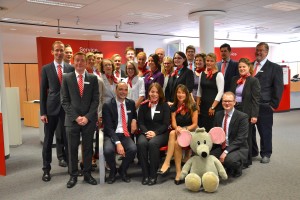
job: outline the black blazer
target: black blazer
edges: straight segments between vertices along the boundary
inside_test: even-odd
[[[241,155],[243,159],[247,159],[248,153],[248,145],[247,140],[249,128],[248,115],[235,109],[229,124],[228,131],[228,136],[229,146],[226,147],[226,149],[229,153],[233,151],[240,150],[240,155]],[[215,116],[214,123],[215,127],[222,127],[222,123],[224,116],[224,111],[218,111]]]
[[[84,86],[83,94],[82,98],[79,91],[78,84],[75,72],[71,72],[73,73],[65,74],[63,76],[62,88],[61,93],[61,99],[62,105],[66,113],[65,122],[65,126],[70,126],[77,125],[76,119],[80,116],[84,116],[90,121],[88,122],[96,123],[98,117],[99,93],[98,79],[94,74],[85,73]]]
[[[224,92],[226,92],[230,90],[230,85],[232,77],[237,76],[239,75],[238,68],[238,62],[235,61],[230,59],[228,63],[228,64],[224,78],[225,82],[224,87]],[[217,64],[219,72],[221,72],[222,64],[222,62],[218,62]]]
[[[167,133],[170,122],[170,109],[167,103],[163,102],[164,103],[158,103],[155,112],[153,119],[152,120],[151,113],[151,108],[149,108],[147,103],[140,106],[138,113],[138,124],[139,128],[142,132],[142,134],[144,134],[148,131],[153,131],[158,135],[162,134]]]
[[[261,69],[255,76],[259,81],[261,88],[261,95],[260,102],[263,103],[267,103],[275,109],[278,108],[282,95],[284,87],[283,80],[283,72],[282,67],[277,64],[273,63],[268,60],[266,62]]]
[[[103,133],[104,131],[104,135],[110,137],[113,141],[114,142],[119,141],[119,138],[117,136],[115,131],[116,131],[118,123],[118,115],[116,99],[115,98],[111,98],[111,100],[104,103],[102,110],[104,128]],[[125,99],[125,103],[126,107],[128,120],[127,121],[127,128],[130,133],[131,131],[131,123],[133,119],[137,120],[137,115],[134,101],[129,99]]]
[[[165,91],[169,96],[170,101],[173,102],[176,88],[179,84],[181,84],[185,85],[188,89],[190,93],[192,93],[194,85],[194,76],[193,71],[187,68],[188,67],[183,67],[180,75],[178,78],[175,76],[171,76],[168,81],[168,84]]]
[[[246,80],[242,93],[242,103],[243,101],[242,108],[242,112],[247,113],[250,118],[253,117],[258,117],[259,111],[260,90],[260,85],[258,79],[254,77],[250,76],[246,78]],[[238,86],[237,81],[240,77],[241,76],[234,76],[232,79],[230,86],[230,91],[234,93],[235,95],[237,86]]]
[[[61,108],[60,95],[61,86],[58,77],[55,67],[54,62],[52,62],[42,67],[41,75],[40,94],[40,115],[57,115],[60,111]],[[70,65],[64,62],[63,73],[67,73],[75,71],[74,70],[74,68]]]

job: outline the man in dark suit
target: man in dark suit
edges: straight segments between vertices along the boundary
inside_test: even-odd
[[[64,44],[59,41],[55,41],[52,46],[52,50],[51,52],[54,57],[54,61],[44,66],[43,66],[41,74],[40,101],[40,110],[41,120],[44,124],[44,138],[42,155],[43,159],[43,175],[42,180],[46,182],[51,180],[50,169],[51,171],[52,153],[52,146],[55,129],[58,128],[61,134],[61,138],[64,144],[64,149],[67,149],[67,141],[66,136],[65,129],[62,123],[58,126],[60,120],[62,122],[64,121],[65,113],[61,106],[60,99],[60,94],[62,79],[62,73],[68,73],[74,71],[73,67],[63,61],[64,55]],[[60,161],[60,165],[64,164],[65,166],[65,161],[67,161],[67,150],[66,152],[66,156]]]
[[[83,169],[84,181],[95,186],[97,182],[91,175],[93,147],[93,137],[95,129],[95,125],[98,118],[97,116],[97,112],[99,101],[99,91],[98,80],[95,75],[85,72],[86,64],[86,58],[84,53],[79,52],[74,55],[74,64],[75,72],[64,75],[61,93],[61,99],[62,105],[66,113],[65,124],[69,147],[69,168],[70,178],[67,184],[67,188],[71,188],[76,185],[78,173],[78,147],[80,143],[80,133],[81,133],[83,149]]]
[[[259,113],[256,125],[261,138],[260,145],[260,154],[262,158],[260,163],[269,163],[272,152],[272,135],[273,117],[273,113],[276,108],[278,108],[282,95],[284,86],[283,81],[283,72],[282,68],[278,65],[268,60],[267,57],[269,51],[269,47],[267,43],[261,42],[256,46],[256,50],[255,54],[256,56],[256,60],[254,63],[254,73],[255,77],[259,80],[261,88],[260,97],[259,109]],[[252,152],[253,156],[258,155],[258,149],[255,136],[254,137],[253,142],[253,147]],[[254,127],[253,136],[255,135],[255,129]]]
[[[107,163],[110,168],[110,173],[106,183],[110,184],[114,183],[116,179],[115,176],[117,172],[116,168],[115,155],[115,151],[123,157],[121,166],[118,171],[123,181],[127,183],[131,181],[127,174],[127,170],[130,164],[133,160],[136,154],[137,150],[136,146],[130,136],[130,133],[134,133],[137,129],[137,115],[135,106],[135,102],[126,98],[128,93],[128,87],[126,83],[121,82],[116,85],[116,98],[112,98],[109,102],[104,103],[102,111],[103,116],[104,132],[104,155]]]
[[[248,132],[249,128],[248,115],[235,109],[234,106],[236,102],[235,95],[231,92],[224,92],[222,99],[222,105],[225,111],[218,111],[216,114],[214,124],[217,127],[222,127],[226,134],[226,141],[221,145],[215,145],[210,153],[220,159],[226,169],[228,173],[234,177],[238,177],[242,175],[243,163],[247,163],[248,151],[248,145],[247,140]]]
[[[217,63],[218,69],[224,76],[225,83],[224,88],[224,92],[229,91],[230,87],[231,80],[233,76],[235,76],[239,75],[238,68],[238,62],[234,61],[230,59],[231,49],[230,45],[226,43],[222,45],[221,44],[220,49],[222,59],[223,60]]]

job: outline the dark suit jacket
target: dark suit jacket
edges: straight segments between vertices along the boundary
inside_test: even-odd
[[[229,153],[233,151],[239,150],[241,155],[244,160],[247,159],[248,153],[248,145],[247,140],[249,128],[249,120],[248,115],[235,109],[229,124],[228,131],[228,136],[229,146],[226,147],[226,149]],[[222,123],[224,116],[224,111],[218,111],[215,116],[215,118],[214,123],[215,127],[222,127]]]
[[[73,72],[68,74],[64,74],[63,79],[61,94],[61,99],[62,105],[66,113],[65,126],[72,126],[77,124],[76,119],[80,116],[85,116],[90,122],[95,123],[98,118],[97,116],[98,112],[97,113],[99,101],[99,92],[98,79],[94,74],[85,73],[84,86],[83,96],[81,98],[79,90],[78,84],[75,72]]]
[[[168,84],[166,88],[166,93],[170,94],[170,101],[172,102],[174,101],[174,97],[176,88],[179,84],[181,84],[185,85],[188,89],[190,93],[192,93],[194,85],[194,76],[193,71],[187,68],[188,67],[183,67],[181,71],[181,73],[179,77],[178,78],[175,76],[171,76],[169,79]]]
[[[111,98],[111,100],[105,103],[104,104],[102,109],[103,119],[104,129],[103,131],[105,136],[106,136],[110,137],[113,141],[114,142],[119,141],[119,138],[117,136],[115,131],[116,131],[118,123],[118,118],[117,103],[115,98]],[[137,115],[134,101],[129,99],[125,99],[125,102],[128,120],[127,121],[127,128],[130,133],[131,131],[131,123],[133,119],[137,119]]]
[[[268,60],[266,62],[261,69],[256,75],[255,77],[259,80],[261,88],[261,97],[260,102],[263,103],[267,103],[275,109],[278,108],[282,95],[284,87],[283,80],[283,72],[282,67],[277,64],[273,63]]]
[[[230,59],[228,64],[224,78],[225,82],[224,87],[224,92],[225,92],[229,91],[230,87],[230,85],[232,77],[239,75],[238,68],[238,62],[234,61]],[[219,72],[221,72],[222,62],[218,62],[217,64]]]
[[[242,112],[247,113],[250,118],[253,117],[258,117],[259,111],[260,88],[260,85],[258,79],[250,76],[246,78],[246,80],[242,93],[242,100],[243,104],[242,108]],[[230,86],[230,91],[234,93],[235,95],[237,86],[238,86],[237,81],[240,77],[241,76],[234,76],[232,79]]]
[[[138,124],[139,128],[142,132],[142,134],[144,134],[148,131],[153,131],[158,135],[162,134],[167,133],[168,127],[170,123],[170,109],[167,103],[165,102],[163,103],[158,103],[155,112],[153,119],[152,120],[151,113],[151,108],[149,108],[147,103],[140,106],[138,113]]]
[[[40,92],[40,115],[57,115],[60,111],[61,108],[60,95],[61,86],[58,77],[55,67],[54,62],[52,62],[42,67],[41,77]],[[74,70],[74,68],[70,65],[64,62],[63,73],[67,73],[75,71]]]

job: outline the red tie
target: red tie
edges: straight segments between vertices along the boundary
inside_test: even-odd
[[[57,66],[57,70],[58,78],[61,85],[62,83],[62,66],[60,65]]]
[[[122,122],[123,132],[125,136],[126,137],[130,137],[130,135],[127,128],[126,118],[125,114],[124,105],[123,103],[119,104],[121,105],[121,112]]]
[[[83,75],[79,75],[78,85],[80,93],[81,98],[83,95],[83,88],[84,90],[83,85]]]
[[[100,77],[101,76],[99,71],[100,70],[96,69],[96,74]]]
[[[257,73],[257,70],[260,65],[260,64],[261,63],[257,62],[254,70],[253,75],[254,77]]]
[[[225,137],[227,134],[226,132],[227,128],[227,123],[228,115],[226,112],[224,119],[223,129],[225,133]],[[225,140],[222,144],[222,149],[224,150],[226,147],[226,138]]]
[[[190,62],[189,65],[190,70],[192,70],[193,66],[192,62]]]
[[[116,69],[115,74],[118,79],[120,76],[120,74],[118,70],[117,71]]]
[[[221,72],[224,76],[225,74],[225,70],[227,61],[223,61],[222,64]]]

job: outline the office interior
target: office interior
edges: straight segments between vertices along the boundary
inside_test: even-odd
[[[197,52],[201,52],[200,37],[208,37],[200,34],[200,26],[201,20],[189,20],[189,14],[194,11],[211,9],[225,12],[213,20],[214,32],[213,39],[214,47],[218,47],[224,43],[228,43],[233,47],[254,47],[260,42],[267,42],[270,46],[268,59],[279,64],[289,66],[290,103],[288,110],[275,114],[276,140],[276,145],[280,144],[280,132],[284,132],[285,123],[280,122],[290,119],[292,129],[288,129],[292,135],[289,139],[284,141],[285,145],[289,146],[290,138],[294,138],[294,142],[299,141],[299,136],[294,134],[300,128],[295,119],[299,115],[300,101],[300,82],[290,81],[300,73],[300,26],[299,22],[300,10],[299,1],[295,0],[284,1],[276,0],[261,1],[255,0],[219,0],[215,1],[195,0],[154,0],[150,2],[133,0],[120,1],[116,2],[75,0],[71,2],[85,5],[82,9],[64,8],[57,8],[56,6],[33,4],[27,1],[17,0],[10,1],[4,0],[0,2],[0,33],[0,72],[1,86],[0,113],[9,113],[8,108],[12,109],[12,112],[20,113],[19,117],[3,115],[4,148],[6,163],[15,162],[13,151],[19,153],[18,148],[22,148],[27,146],[24,141],[36,140],[36,147],[40,147],[40,151],[34,151],[41,156],[42,126],[36,114],[39,109],[38,105],[28,102],[39,98],[39,94],[34,94],[21,105],[14,97],[24,91],[13,90],[6,92],[4,75],[5,71],[5,64],[24,64],[28,70],[23,73],[31,74],[31,70],[39,74],[35,67],[38,62],[38,56],[36,38],[43,37],[103,41],[134,41],[134,48],[143,48],[148,56],[159,47],[166,49],[166,55],[171,56],[171,47],[175,45],[183,53],[188,45],[194,45]],[[299,194],[295,188],[300,183],[292,175],[288,175],[294,184],[287,183],[293,190],[289,193],[274,195],[274,199],[279,199],[285,197],[292,199]],[[4,20],[4,18],[14,18],[47,21],[49,26],[43,26],[34,22],[16,22]],[[29,125],[25,123],[25,118],[21,116],[22,106],[34,111],[30,115]],[[209,199],[213,198],[218,199],[220,194],[230,194],[225,188],[231,183],[221,184],[219,192],[213,197],[203,195]],[[271,199],[264,192],[260,191],[264,195],[258,196],[246,195],[245,199],[260,198]],[[34,76],[27,79],[33,82],[33,87],[38,87],[39,77]],[[290,160],[292,167],[283,165],[288,169],[299,170],[299,166],[295,168],[296,162]],[[193,199],[193,195],[182,188],[179,192],[188,195],[187,199]],[[40,181],[41,171],[36,167],[36,181]],[[8,178],[18,172],[6,169]],[[280,165],[285,159],[275,157],[279,159],[273,163]],[[253,168],[251,173],[261,169],[258,163]],[[57,17],[52,15],[54,9],[60,9]],[[62,188],[68,178],[60,178]],[[281,187],[276,185],[268,189],[268,192]],[[13,192],[9,191],[8,199],[14,197]],[[105,194],[109,200],[117,197]],[[280,147],[275,151],[282,156],[279,151],[284,149]],[[179,199],[170,197],[160,198],[156,199]],[[26,196],[35,199],[40,195]],[[13,118],[14,122],[7,121],[8,117]],[[127,22],[138,22],[138,24],[131,25]],[[17,74],[18,70],[11,73],[10,76]],[[145,17],[146,14],[152,14],[150,18]],[[167,191],[178,192],[174,188]],[[174,187],[173,184],[167,184],[167,187]],[[243,197],[240,193],[235,199]],[[137,182],[135,187],[142,187]],[[279,10],[283,7],[290,10]],[[281,168],[275,165],[276,170]],[[17,171],[21,168],[12,168]],[[154,189],[159,193],[159,188]],[[132,199],[138,199],[137,195]],[[24,134],[29,132],[30,136]],[[8,95],[12,95],[11,100]],[[55,150],[53,154],[55,159]],[[233,188],[229,189],[234,192]],[[274,173],[278,173],[270,169]]]

